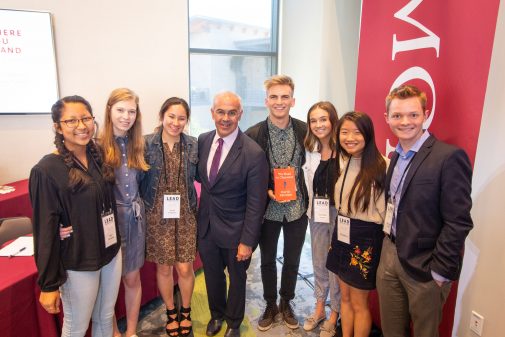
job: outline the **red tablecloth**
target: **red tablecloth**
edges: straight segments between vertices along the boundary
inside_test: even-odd
[[[39,337],[56,337],[59,335],[57,331],[57,322],[54,315],[49,315],[38,303],[38,299],[40,291],[38,286],[36,286],[37,273],[33,257],[15,257],[11,259],[4,257],[0,257],[0,333],[2,336],[15,337],[24,337],[28,336]]]
[[[28,194],[28,179],[26,179],[11,183],[6,184],[7,186],[11,186],[15,188],[15,191],[5,194],[0,194],[0,218],[23,216],[31,218],[32,216],[32,211],[30,202]]]

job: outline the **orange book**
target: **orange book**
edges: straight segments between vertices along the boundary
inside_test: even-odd
[[[296,200],[296,192],[295,169],[292,167],[288,167],[286,168],[276,168],[273,170],[274,182],[274,193],[277,201],[289,201]]]

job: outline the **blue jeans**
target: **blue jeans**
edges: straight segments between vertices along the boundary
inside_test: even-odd
[[[89,326],[90,318],[92,319],[92,337],[111,337],[113,333],[113,319],[115,303],[117,298],[121,278],[122,258],[121,249],[113,260],[97,271],[77,271],[67,270],[68,279],[60,288],[60,293],[62,301],[64,314],[62,332],[62,337],[79,337],[84,336]]]
[[[329,292],[330,295],[330,301],[331,309],[336,312],[340,312],[340,298],[341,300],[340,290],[337,279],[337,275],[330,271],[326,267],[326,261],[331,241],[332,236],[335,226],[335,221],[337,212],[334,206],[330,206],[330,223],[324,223],[314,222],[313,217],[309,219],[309,224],[311,236],[311,244],[313,268],[314,273],[315,285],[314,293],[317,300],[326,301]]]

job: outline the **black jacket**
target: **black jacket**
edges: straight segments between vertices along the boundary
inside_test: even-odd
[[[397,212],[396,229],[396,247],[401,265],[410,276],[419,282],[426,282],[432,279],[431,270],[450,280],[458,279],[462,266],[462,255],[465,240],[473,225],[470,213],[472,204],[471,195],[471,185],[472,171],[470,162],[466,154],[463,150],[437,140],[434,136],[429,136],[413,159],[404,181]],[[392,176],[399,154],[395,152],[391,160],[387,175],[386,190],[389,191]]]
[[[245,131],[245,134],[255,141],[264,151],[269,165],[269,189],[273,189],[272,168],[269,159],[268,132],[267,121],[265,120],[256,124]],[[307,131],[307,127],[306,123],[295,118],[291,117],[291,120],[298,142],[302,149],[302,158],[301,165],[302,167],[306,160],[305,155],[304,141]],[[297,182],[297,186],[302,193],[305,209],[308,207],[308,193],[304,181],[304,176],[303,171],[300,166],[299,173],[299,177]]]
[[[101,168],[97,166],[88,153],[89,165],[86,173],[92,180],[90,184],[84,186],[76,192],[72,192],[68,186],[69,176],[69,171],[62,156],[54,154],[45,155],[31,170],[29,184],[30,197],[33,209],[33,219],[35,260],[39,274],[38,283],[42,291],[47,292],[57,290],[67,279],[66,270],[83,271],[96,271],[109,263],[119,251],[121,242],[118,225],[116,206],[113,189],[113,184],[105,181],[101,173]],[[110,209],[114,210],[117,242],[106,248],[101,213]],[[59,231],[60,223],[65,227],[72,226],[73,234],[68,240],[60,240]]]

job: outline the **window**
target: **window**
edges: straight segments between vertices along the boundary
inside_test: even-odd
[[[191,133],[196,135],[215,128],[210,116],[210,109],[214,94],[223,91],[232,91],[241,96],[244,112],[240,124],[242,131],[266,117],[267,113],[264,104],[265,95],[263,85],[264,80],[277,71],[278,0],[189,0],[190,86],[190,100],[192,111]]]

